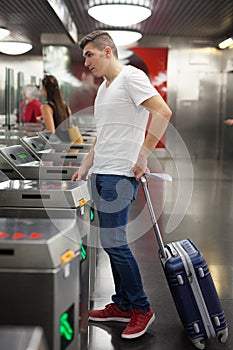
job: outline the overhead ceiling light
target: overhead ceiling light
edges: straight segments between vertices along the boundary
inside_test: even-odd
[[[233,38],[229,38],[225,40],[220,43],[218,44],[220,45],[218,45],[220,49],[225,49],[233,45]]]
[[[0,27],[0,40],[4,39],[6,37],[10,34],[10,31],[7,29],[3,27]]]
[[[117,47],[119,46],[128,47],[136,42],[141,39],[142,35],[141,33],[137,31],[123,30],[118,30],[113,29],[109,30],[106,30],[112,38],[114,42]]]
[[[89,8],[88,12],[91,17],[102,23],[113,26],[128,26],[136,24],[146,19],[151,16],[152,0],[89,0]]]
[[[0,52],[5,54],[12,55],[18,55],[23,54],[31,50],[32,49],[32,45],[31,44],[26,42],[12,41],[1,41],[0,44]]]

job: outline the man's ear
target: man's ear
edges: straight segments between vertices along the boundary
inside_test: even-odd
[[[112,52],[112,50],[110,46],[106,46],[105,49],[105,53],[108,58],[111,54]]]

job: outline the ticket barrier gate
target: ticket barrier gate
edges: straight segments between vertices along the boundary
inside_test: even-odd
[[[76,164],[82,162],[83,158],[87,155],[87,151],[76,149],[67,150],[59,152],[52,148],[50,144],[39,136],[35,136],[31,137],[24,137],[20,139],[20,142],[27,151],[38,160],[47,161],[52,161],[57,164],[66,164],[67,162]]]
[[[0,170],[0,212],[1,216],[14,216],[18,216],[31,217],[33,218],[38,217],[69,218],[75,218],[80,213],[81,217],[84,216],[84,207],[90,199],[89,189],[86,181],[79,181],[73,182],[69,180],[65,181],[55,180],[22,180],[10,179]]]
[[[74,143],[64,142],[59,139],[56,135],[49,131],[41,131],[43,132],[38,132],[38,135],[43,139],[49,143],[56,151],[61,151],[73,149],[76,149],[88,151],[91,147],[95,139],[95,137],[89,137],[89,139],[85,138],[83,143]]]
[[[0,277],[1,281],[0,296],[0,325],[17,326],[39,326],[43,328],[50,350],[79,350],[79,306],[80,284],[80,263],[81,259],[80,234],[75,219],[55,219],[51,225],[50,219],[0,218],[1,231],[0,236]]]
[[[87,339],[87,326],[89,302],[89,286],[90,280],[89,271],[90,247],[89,241],[90,237],[90,215],[86,205],[90,199],[88,186],[86,181],[82,181],[74,182],[70,181],[48,180],[9,180],[6,175],[0,171],[0,216],[10,219],[13,218],[23,219],[35,222],[39,219],[50,219],[52,224],[58,219],[75,221],[79,231],[82,260],[80,266],[80,290],[79,329],[80,333],[79,338],[79,344],[83,344],[82,349],[85,349]]]
[[[54,165],[52,161],[44,162],[40,160],[36,160],[22,145],[15,145],[11,146],[5,147],[0,148],[0,168],[9,178],[14,179],[49,179],[70,180],[75,171],[76,171],[79,164],[71,166],[65,165],[60,166]]]

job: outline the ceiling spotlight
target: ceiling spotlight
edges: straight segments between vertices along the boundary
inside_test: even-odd
[[[131,46],[139,40],[141,39],[142,35],[141,33],[137,31],[123,30],[118,30],[112,29],[110,30],[106,30],[112,38],[116,46],[128,47]]]
[[[152,0],[89,0],[89,8],[88,12],[91,17],[102,23],[113,26],[128,26],[136,24],[146,19],[151,16]]]
[[[233,38],[229,37],[231,38],[229,38],[223,41],[218,45],[220,49],[225,49],[233,45]]]
[[[7,29],[3,27],[0,27],[0,40],[1,40],[8,36],[9,34],[10,36],[10,31]]]
[[[32,45],[31,44],[26,42],[12,41],[1,41],[0,44],[0,52],[5,54],[12,55],[18,55],[23,54],[31,50],[32,49]]]

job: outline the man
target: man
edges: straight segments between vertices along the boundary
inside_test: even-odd
[[[108,33],[103,31],[95,31],[84,37],[79,44],[85,59],[85,65],[95,77],[103,77],[104,81],[99,88],[96,96],[94,110],[97,132],[97,136],[93,145],[81,166],[72,177],[73,181],[85,178],[90,170],[91,178],[92,195],[98,212],[101,244],[109,257],[115,286],[115,293],[112,297],[113,302],[109,304],[102,310],[89,310],[89,319],[96,321],[112,321],[129,322],[121,334],[122,338],[130,339],[139,337],[144,334],[155,318],[154,313],[144,292],[138,265],[127,243],[126,229],[131,201],[135,199],[141,176],[147,171],[147,159],[164,133],[171,115],[171,111],[157,91],[152,85],[144,72],[132,66],[122,66],[118,60],[116,46]],[[145,131],[150,110],[153,119],[145,139]]]
[[[228,118],[230,119],[225,120],[225,123],[230,126],[233,125],[233,119]]]

